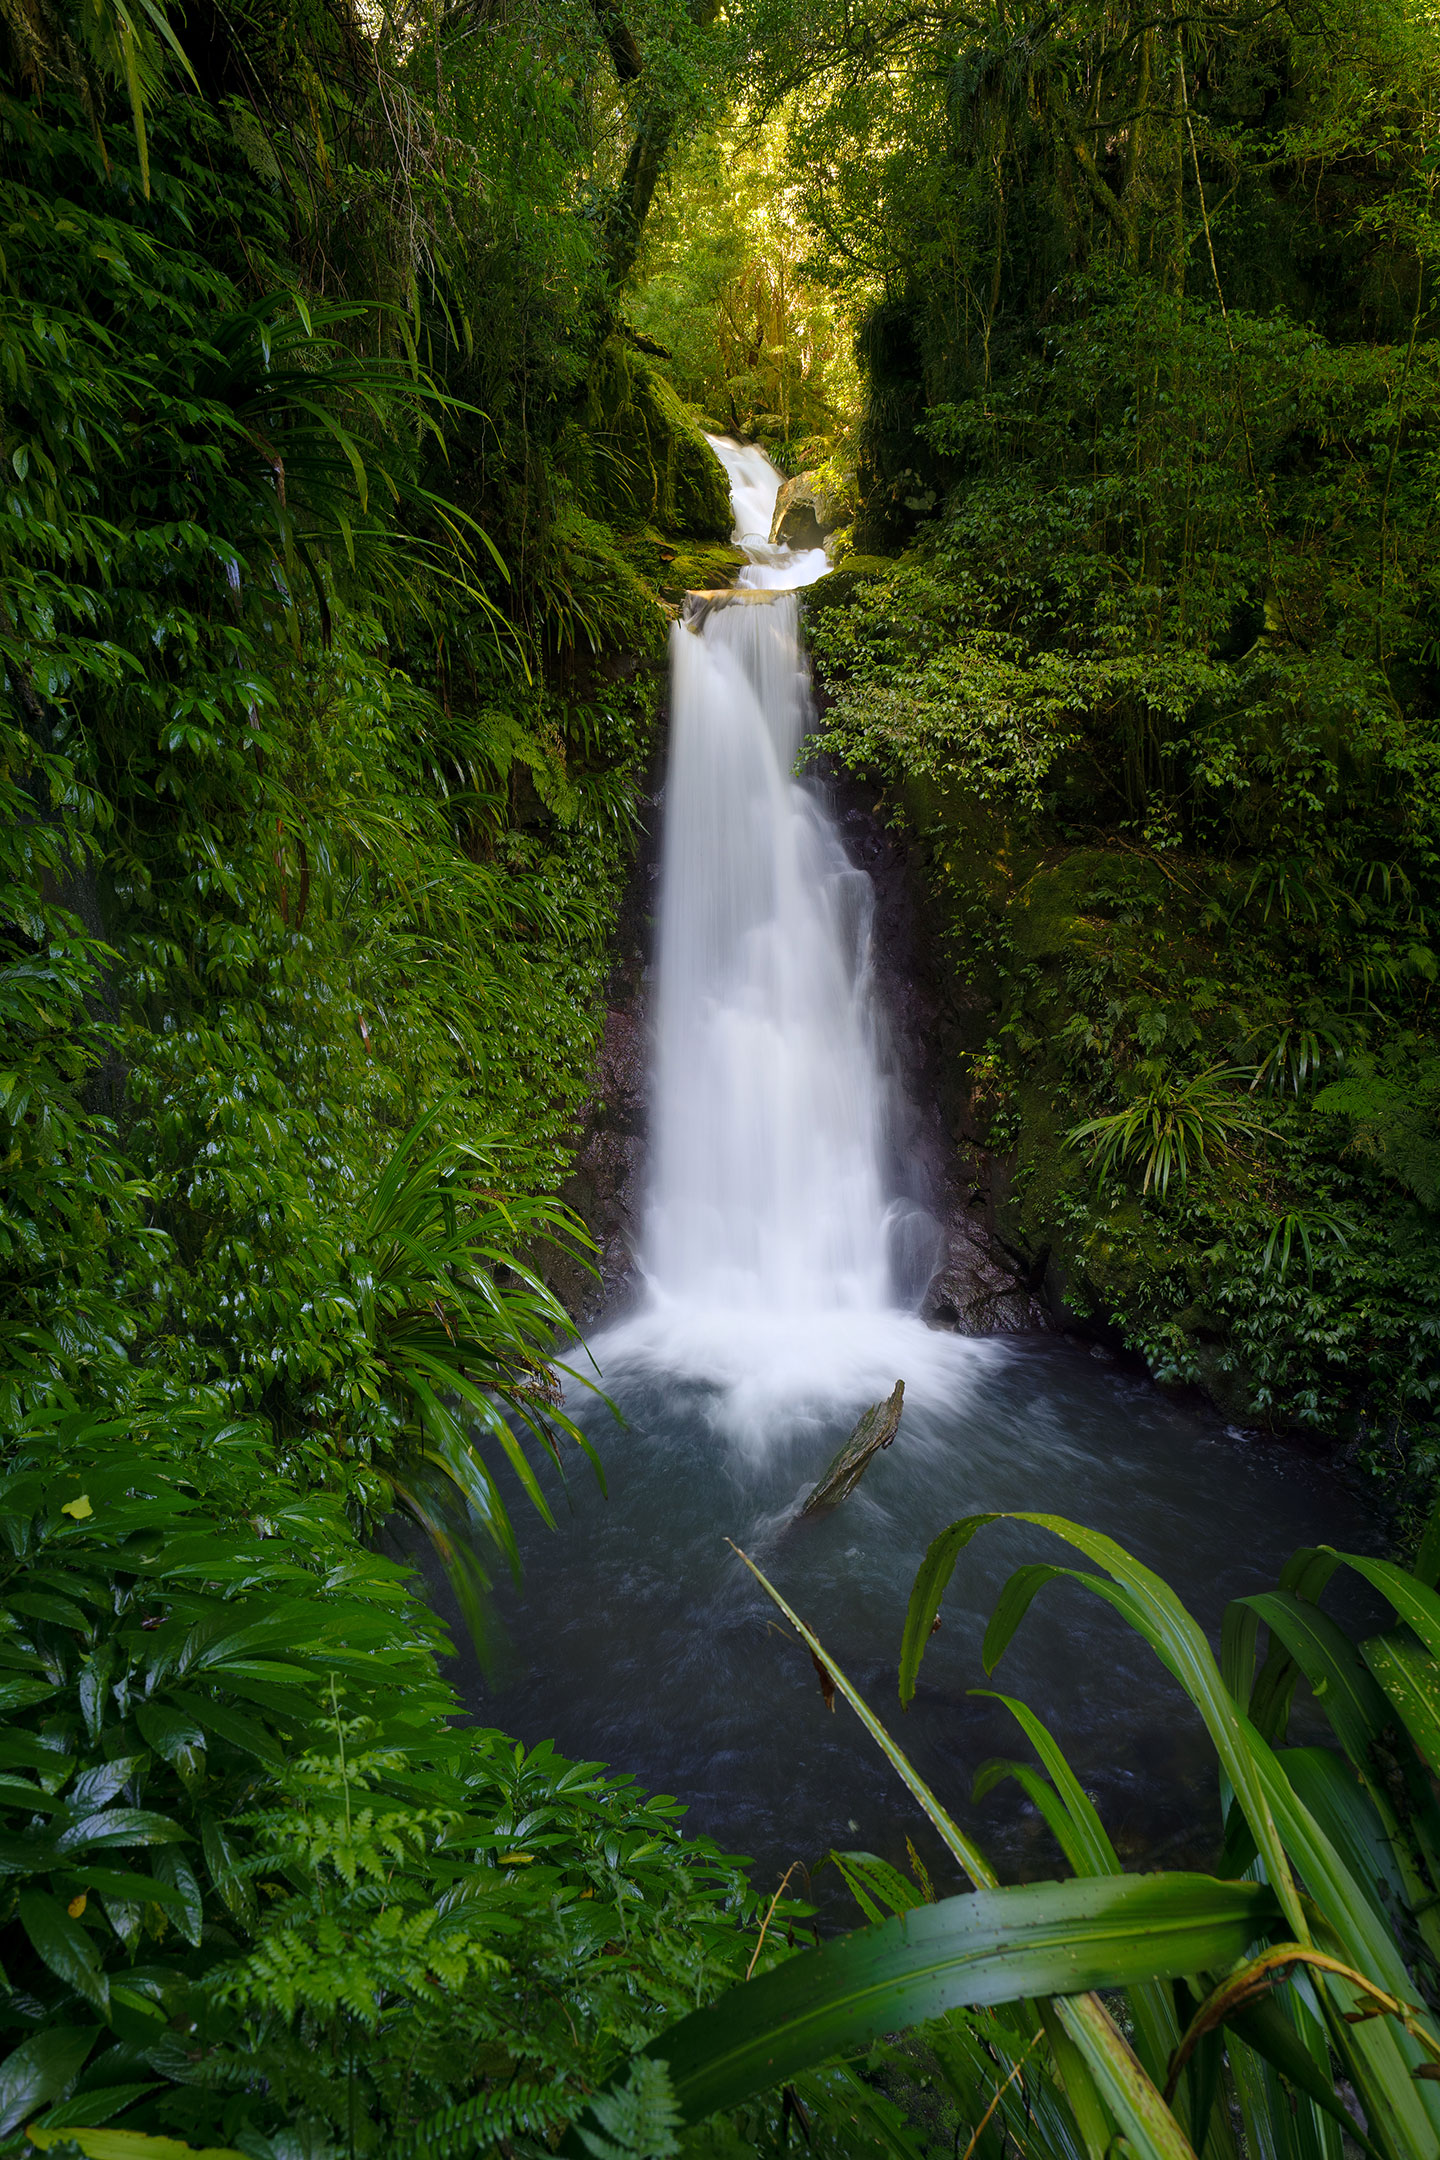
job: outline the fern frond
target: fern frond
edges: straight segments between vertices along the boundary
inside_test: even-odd
[[[625,2085],[593,2097],[589,2107],[608,2137],[581,2126],[579,2135],[595,2160],[668,2160],[680,2150],[676,2133],[683,2123],[665,2062],[641,2054],[634,2059]]]
[[[500,2091],[482,2094],[462,2104],[437,2111],[400,2137],[391,2149],[391,2160],[458,2160],[517,2131],[540,2138],[574,2112],[575,2100],[559,2085],[516,2084]]]

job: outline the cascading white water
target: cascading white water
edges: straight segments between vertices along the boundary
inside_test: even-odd
[[[823,549],[801,554],[768,541],[780,475],[758,449],[711,437],[731,479],[738,539],[750,558],[733,598],[693,598],[671,641],[672,713],[658,940],[650,1188],[641,1258],[649,1299],[642,1311],[591,1347],[610,1365],[636,1361],[711,1381],[724,1391],[720,1415],[731,1428],[758,1433],[777,1408],[853,1399],[903,1374],[909,1383],[955,1376],[955,1342],[921,1327],[913,1308],[937,1256],[938,1229],[920,1207],[892,1192],[886,1171],[890,1097],[870,984],[873,888],[848,858],[821,800],[791,776],[811,708],[794,591],[829,568]]]
[[[523,1511],[524,1588],[502,1593],[518,1658],[501,1707],[475,1682],[467,1698],[481,1718],[584,1759],[620,1761],[695,1807],[689,1826],[757,1855],[774,1882],[797,1855],[862,1844],[897,1867],[919,1854],[945,1892],[958,1888],[953,1859],[896,1795],[886,1764],[826,1714],[811,1671],[723,1540],[758,1556],[848,1670],[862,1674],[895,1643],[924,1541],[943,1523],[984,1510],[1047,1507],[1094,1523],[1162,1567],[1204,1614],[1253,1589],[1290,1549],[1353,1532],[1349,1502],[1313,1489],[1306,1465],[1229,1444],[1216,1426],[1053,1338],[975,1340],[924,1326],[894,1264],[904,1202],[888,1202],[886,1086],[866,982],[871,894],[819,804],[789,777],[807,706],[794,597],[751,592],[677,630],[658,968],[647,1301],[587,1345],[624,1429],[575,1381],[567,1405],[604,1454],[607,1496],[577,1479],[553,1537]],[[1005,1668],[1147,1865],[1208,1864],[1210,1772],[1182,1733],[1161,1755],[1143,1734],[1171,1717],[1164,1672],[1085,1600],[1026,1623]],[[965,1698],[981,1667],[981,1629],[1017,1557],[1011,1541],[973,1546],[912,1710],[906,1739],[943,1788],[963,1790],[975,1762],[1010,1743],[997,1706]],[[799,1529],[799,1507],[864,1406],[906,1382],[900,1438],[841,1507]],[[761,454],[724,444],[742,529],[771,527]],[[1033,1823],[1020,1822],[999,1856],[1007,1874],[1034,1873]],[[779,585],[800,582],[800,564],[756,541],[757,569]],[[1236,1561],[1260,1524],[1253,1569]]]
[[[736,580],[737,589],[796,589],[813,582],[831,566],[823,548],[799,551],[771,542],[770,537],[782,476],[761,450],[723,437],[707,437],[728,474],[735,518],[732,540],[744,548],[751,559]]]
[[[824,810],[789,777],[807,717],[795,598],[779,592],[772,598],[715,607],[697,629],[677,627],[672,650],[672,727],[660,917],[651,1193],[644,1262],[659,1294],[694,1304],[788,1312],[880,1307],[889,1302],[888,1229],[881,1171],[885,1106],[869,996],[870,882],[848,862]]]

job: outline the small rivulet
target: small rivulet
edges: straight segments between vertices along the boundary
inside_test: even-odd
[[[806,1499],[800,1512],[807,1517],[837,1506],[854,1490],[876,1453],[890,1446],[897,1432],[903,1408],[904,1382],[900,1379],[889,1397],[867,1409],[823,1476]]]

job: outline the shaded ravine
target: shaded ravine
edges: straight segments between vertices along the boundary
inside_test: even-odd
[[[756,539],[778,478],[757,452],[723,442],[754,597],[696,606],[674,634],[648,1185],[635,1307],[587,1346],[622,1427],[599,1398],[573,1389],[570,1405],[604,1455],[609,1498],[578,1476],[556,1496],[557,1534],[516,1508],[526,1577],[499,1599],[512,1646],[491,1684],[463,1657],[462,1692],[479,1713],[526,1740],[609,1761],[690,1803],[689,1826],[756,1855],[763,1882],[797,1858],[809,1868],[833,1845],[870,1848],[904,1866],[908,1835],[944,1884],[954,1876],[923,1821],[846,1713],[826,1709],[812,1666],[727,1546],[732,1537],[766,1567],[883,1714],[897,1719],[895,1665],[907,1591],[928,1539],[950,1519],[976,1509],[1047,1509],[1107,1530],[1167,1576],[1212,1631],[1228,1598],[1265,1584],[1300,1542],[1365,1542],[1352,1499],[1317,1459],[1238,1435],[1080,1345],[1043,1338],[968,1338],[926,1327],[915,1313],[938,1248],[919,1169],[896,1139],[909,1128],[870,969],[872,897],[819,793],[790,779],[809,696],[792,597],[763,598],[825,568]],[[1067,1583],[1048,1589],[994,1680],[1051,1722],[1131,1862],[1204,1862],[1213,1853],[1215,1802],[1208,1742],[1171,1681],[1110,1610]],[[970,1811],[972,1772],[987,1756],[1029,1752],[1002,1706],[979,1697],[983,1624],[1011,1565],[1060,1552],[1040,1532],[1005,1524],[984,1534],[962,1564],[902,1739],[1010,1875],[1053,1872],[1055,1849],[1012,1785]],[[902,1377],[908,1390],[901,1434],[834,1516],[799,1524],[795,1507],[865,1405]]]

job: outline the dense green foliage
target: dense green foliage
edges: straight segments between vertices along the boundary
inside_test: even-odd
[[[782,469],[796,471],[828,458],[842,436],[858,390],[846,322],[829,294],[804,275],[805,230],[798,177],[788,166],[780,123],[757,129],[740,122],[697,143],[657,197],[637,267],[632,319],[665,351],[668,372],[682,392],[731,435],[762,442]]]
[[[962,1142],[991,1149],[994,1227],[1027,1275],[1051,1257],[1055,1298],[1122,1333],[1167,1380],[1203,1380],[1232,1414],[1359,1435],[1373,1463],[1431,1473],[1436,1436],[1440,1055],[1437,1045],[1436,418],[1434,154],[1440,55],[1429,15],[1401,4],[1271,14],[1226,4],[1194,19],[1103,6],[919,17],[878,0],[847,15],[791,0],[754,11],[766,96],[788,101],[816,275],[850,302],[865,374],[856,547],[904,554],[814,594],[812,633],[829,689],[828,745],[883,783],[917,842],[952,990],[949,1114]]]
[[[610,303],[607,218],[616,95],[600,25],[559,8],[537,26],[451,26],[442,54],[393,21],[378,42],[345,10],[191,20],[183,70],[159,13],[4,9],[7,75],[0,101],[0,667],[0,1013],[0,1405],[5,1573],[0,2119],[12,2145],[105,2126],[273,2156],[390,2150],[401,2131],[430,2153],[546,2130],[656,2026],[744,1965],[751,1896],[735,1866],[676,1836],[675,1806],[456,1721],[427,1611],[366,1541],[397,1505],[434,1537],[478,1626],[491,1546],[515,1557],[493,1466],[504,1457],[548,1519],[526,1450],[571,1445],[549,1363],[563,1315],[535,1255],[585,1240],[554,1196],[597,1043],[602,984],[649,740],[665,612],[615,536],[659,569],[669,536],[724,537],[729,497],[692,418],[620,329]]]
[[[540,2123],[573,2112],[575,2093],[611,2073],[659,2024],[744,1967],[753,1897],[736,1865],[676,1833],[677,1802],[640,1797],[614,1776],[452,1722],[458,1705],[434,1667],[440,1633],[395,1566],[358,1543],[335,1501],[301,1496],[268,1468],[265,1428],[186,1419],[71,1419],[38,1423],[18,1441],[0,1492],[4,1616],[0,1786],[6,2058],[0,2069],[0,2132],[107,2124],[262,2154],[387,2151],[397,2133],[443,2130],[445,2112],[493,2092],[515,2105],[532,2087]]]
[[[457,1177],[452,1149],[499,1130],[459,1180],[522,1193],[553,1191],[593,1050],[607,939],[626,863],[664,616],[592,512],[604,508],[562,414],[532,451],[534,512],[516,538],[511,464],[486,497],[479,388],[503,414],[527,386],[476,379],[484,348],[448,349],[449,382],[418,365],[417,322],[397,308],[304,293],[303,252],[318,236],[287,225],[237,112],[176,100],[150,119],[150,190],[51,93],[45,113],[5,105],[5,501],[3,532],[5,1009],[4,1390],[14,1416],[59,1383],[120,1403],[155,1387],[265,1412],[302,1477],[347,1478],[361,1506],[383,1496],[365,1465],[392,1458],[415,1405],[386,1340],[425,1284],[373,1279],[375,1210],[396,1144],[422,1112],[431,1119],[431,1180]],[[557,326],[547,355],[552,388],[617,376],[604,469],[635,515],[713,530],[725,514],[723,478],[670,393],[617,363],[602,324],[584,374]],[[560,1219],[527,1200],[464,1234],[508,1249]],[[541,559],[524,579],[500,559],[477,515]],[[514,1381],[532,1374],[558,1314],[537,1309]],[[658,453],[673,477],[651,488]]]

